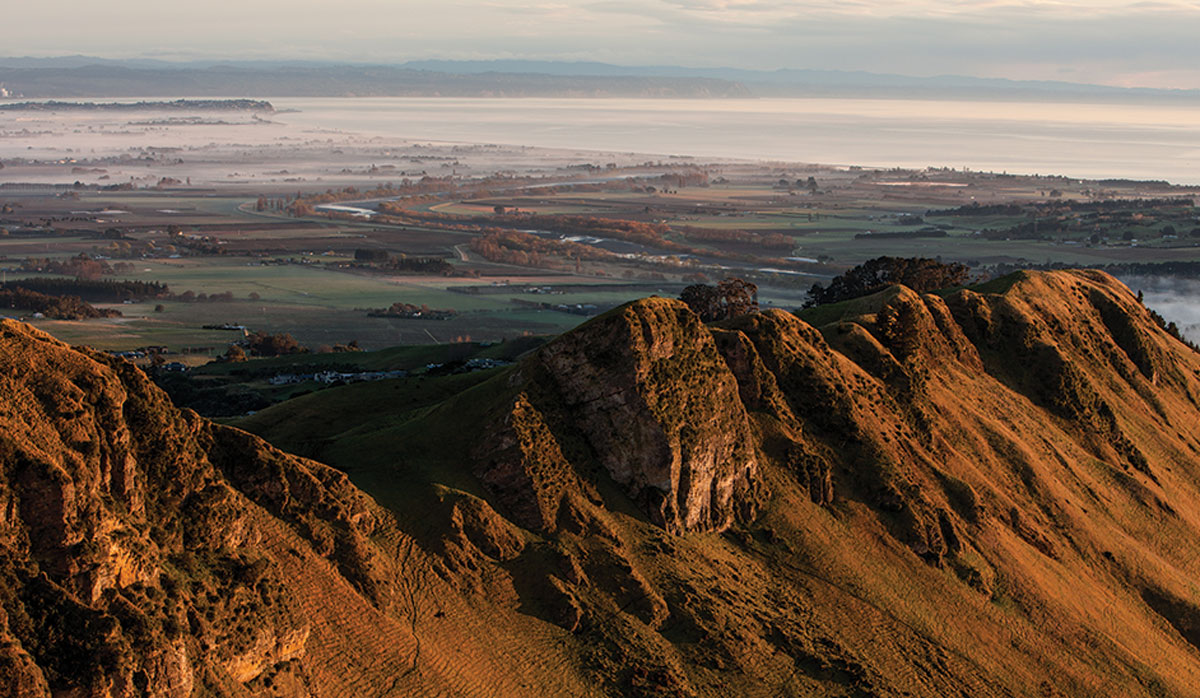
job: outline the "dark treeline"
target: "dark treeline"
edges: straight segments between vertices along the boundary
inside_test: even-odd
[[[1096,180],[1097,184],[1105,186],[1149,186],[1168,187],[1172,186],[1167,180],[1141,180],[1122,178],[1111,178],[1107,179]]]
[[[394,256],[383,250],[365,248],[355,249],[355,260],[358,266],[366,266],[385,270],[425,274],[436,274],[449,275],[454,272],[454,267],[444,259],[436,257],[409,257],[404,255]]]
[[[1020,215],[1030,211],[1047,212],[1108,212],[1132,209],[1136,210],[1189,207],[1196,205],[1192,197],[1163,197],[1158,198],[1113,199],[1094,201],[1056,200],[1026,204],[1009,203],[988,205],[982,205],[975,203],[950,209],[930,210],[926,212],[926,216],[975,216]]]
[[[98,309],[76,296],[49,295],[23,288],[6,288],[0,288],[0,308],[28,311],[34,313],[40,313],[49,318],[64,320],[78,320],[105,317],[118,317],[122,314],[117,311],[106,309]]]
[[[173,294],[169,296],[172,300],[188,303],[229,303],[235,300],[234,294],[230,291],[209,293],[196,293],[190,290],[187,290],[180,294]],[[254,297],[250,300],[256,300]]]
[[[22,289],[52,296],[76,296],[89,302],[121,302],[127,300],[142,300],[169,296],[169,289],[167,285],[156,282],[56,278],[30,278],[6,282],[0,287],[6,290],[15,289]]]
[[[956,217],[973,216],[1002,216],[1020,215],[1025,212],[1025,208],[1018,204],[1012,203],[981,205],[976,202],[971,204],[950,209],[926,210],[926,216],[952,216]]]
[[[729,277],[714,286],[706,284],[694,284],[684,288],[679,297],[694,312],[705,322],[719,321],[759,311],[757,285],[740,278]]]
[[[935,259],[921,258],[901,258],[882,256],[863,263],[832,279],[827,286],[815,285],[811,287],[805,308],[848,300],[872,294],[896,284],[904,285],[918,292],[925,292],[962,285],[966,282],[970,271],[967,266],[957,263],[943,263]]]

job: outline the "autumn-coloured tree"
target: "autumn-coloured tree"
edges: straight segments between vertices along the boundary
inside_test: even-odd
[[[230,344],[224,356],[224,360],[228,362],[238,363],[247,361],[248,359],[246,352],[241,346],[234,344]]]
[[[248,336],[247,346],[251,355],[265,357],[301,353],[307,353],[307,349],[299,344],[297,340],[289,334],[284,333],[276,334],[270,334],[260,331]]]

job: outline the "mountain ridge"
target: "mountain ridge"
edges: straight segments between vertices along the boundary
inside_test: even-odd
[[[142,616],[151,628],[195,610],[198,631],[145,633],[159,649],[181,646],[207,690],[223,695],[336,695],[395,692],[521,695],[537,691],[576,695],[1196,695],[1200,679],[1200,602],[1192,550],[1200,533],[1200,442],[1190,428],[1200,417],[1200,355],[1163,330],[1127,288],[1100,271],[1021,273],[976,287],[923,295],[901,287],[799,316],[776,309],[706,326],[679,300],[645,298],[593,319],[448,399],[398,406],[389,382],[345,386],[288,401],[237,422],[297,456],[176,409],[130,364],[66,346],[12,321],[0,325],[0,372],[9,394],[25,396],[0,409],[0,468],[14,497],[73,486],[89,520],[17,503],[5,506],[0,604],[9,618],[42,617],[38,624],[9,623],[0,680],[16,676],[85,695],[131,695],[158,655],[128,641]],[[64,598],[104,626],[82,656],[124,656],[84,686],[55,673],[44,629],[67,617]],[[109,531],[122,528],[179,581],[175,595],[141,573],[121,574]],[[225,614],[249,592],[210,584],[218,567],[277,590],[271,609]],[[251,627],[256,654],[207,629],[227,627]],[[44,587],[59,602],[46,608],[23,600]],[[196,533],[178,538],[167,535],[181,516]],[[34,556],[29,537],[61,542]],[[139,497],[161,515],[139,523]],[[158,683],[161,695],[189,695],[177,683]],[[186,492],[188,507],[170,507],[172,491]],[[112,483],[103,497],[88,482]]]
[[[528,483],[520,489],[487,484],[492,462],[475,454],[475,471],[485,483],[475,493],[519,525],[533,525],[575,574],[571,583],[555,574],[564,609],[541,616],[606,644],[607,621],[625,591],[645,587],[639,628],[672,642],[658,678],[665,693],[714,694],[711,665],[749,695],[787,689],[817,695],[851,689],[880,694],[943,695],[967,685],[970,695],[1127,693],[1189,695],[1197,669],[1193,630],[1197,606],[1186,581],[1190,563],[1177,553],[1196,537],[1196,436],[1164,426],[1193,420],[1199,394],[1197,354],[1157,326],[1125,286],[1101,272],[1019,273],[980,288],[923,296],[901,287],[823,311],[819,329],[783,311],[770,311],[703,328],[675,300],[651,299],[620,308],[545,346],[521,365],[410,421],[377,430],[361,424],[350,437],[331,436],[322,453],[361,483],[376,483],[365,443],[388,440],[425,454],[419,436],[457,414],[527,428],[509,441],[525,444],[516,466]],[[748,516],[727,518],[709,534],[656,532],[675,528],[619,467],[631,459],[596,437],[544,375],[554,365],[569,381],[603,365],[602,396],[614,386],[641,386],[612,393],[613,412],[635,411],[669,437],[675,426],[653,413],[654,377],[692,371],[689,399],[728,404],[733,396],[714,387],[727,370],[751,424],[749,436],[727,428],[707,451],[718,453],[729,436],[748,439],[758,455],[753,487],[726,490],[735,510],[744,503]],[[555,516],[524,523],[528,492],[553,492],[566,473],[590,485],[590,495]],[[613,554],[593,548],[596,537],[619,540],[637,580],[598,595],[599,578],[621,576],[588,561]],[[283,405],[242,421],[244,426],[286,445],[280,423],[302,407]],[[708,332],[725,366],[649,348],[672,344],[707,345]],[[845,625],[846,606],[872,620],[872,636]],[[1093,614],[1084,599],[1104,599],[1123,628]],[[678,626],[692,627],[704,641],[680,639]],[[564,360],[579,353],[561,346],[588,346],[589,359]],[[607,690],[618,694],[629,686],[619,673]],[[321,433],[320,425],[302,421],[289,429]],[[913,671],[927,661],[942,667],[931,674]],[[706,461],[680,458],[681,473]],[[675,463],[679,452],[669,449],[659,462]],[[623,346],[646,346],[631,360]],[[1077,647],[1079,635],[1102,640]],[[516,574],[523,557],[504,564]],[[755,593],[774,599],[765,608]]]
[[[308,60],[210,60],[106,59],[83,56],[68,56],[52,58],[0,57],[0,80],[13,92],[30,97],[179,96],[228,96],[234,94],[259,97],[310,96],[531,96],[786,97],[851,97],[916,98],[1100,100],[1136,100],[1182,101],[1200,98],[1200,90],[1127,87],[1049,80],[1021,80],[954,75],[916,76],[862,71],[789,68],[762,70],[723,67],[631,66],[606,63],[504,59],[488,60],[414,60],[399,62],[347,62]]]
[[[0,320],[0,377],[9,399],[1,410],[0,460],[4,473],[5,520],[0,528],[2,559],[0,692],[20,696],[229,695],[361,695],[399,690],[413,695],[485,691],[485,681],[515,693],[522,674],[469,660],[494,633],[477,626],[467,635],[452,627],[418,641],[416,613],[433,614],[430,598],[440,587],[424,554],[391,524],[391,517],[332,468],[286,455],[244,432],[214,424],[176,408],[132,364],[85,350],[74,350],[27,326]],[[438,605],[442,612],[466,614],[449,597]],[[453,663],[458,659],[481,674],[474,677]],[[420,659],[420,674],[410,669]]]

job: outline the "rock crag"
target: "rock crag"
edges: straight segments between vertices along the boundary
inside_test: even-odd
[[[1200,354],[1164,331],[1124,285],[1099,272],[1021,273],[972,288],[923,295],[902,287],[797,315],[773,310],[706,326],[679,301],[646,298],[594,319],[445,400],[390,413],[387,382],[346,386],[288,401],[238,422],[256,436],[179,411],[132,365],[60,343],[15,322],[0,327],[0,513],[0,694],[85,696],[616,695],[624,696],[817,695],[942,696],[1200,696],[1200,561]],[[328,465],[288,454],[319,442]],[[330,395],[359,415],[321,412]]]
[[[489,679],[489,658],[458,668],[438,653],[449,650],[428,638],[419,672],[411,668],[421,654],[421,624],[432,617],[441,586],[426,555],[396,528],[392,517],[333,468],[281,452],[253,436],[176,409],[139,369],[124,361],[67,346],[30,327],[5,319],[0,325],[0,495],[0,696],[332,696],[474,692],[497,682],[515,692],[518,678]],[[488,644],[485,631],[475,640],[458,637],[461,628],[448,630],[455,654],[470,658],[475,643]]]

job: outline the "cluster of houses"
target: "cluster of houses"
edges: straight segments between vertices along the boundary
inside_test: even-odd
[[[550,310],[584,316],[591,316],[601,313],[601,308],[594,304],[556,304],[552,303],[531,301],[519,298],[512,298],[511,302],[516,305],[544,310]]]
[[[479,357],[461,361],[454,361],[446,363],[431,363],[426,365],[426,372],[436,374],[459,374],[511,365],[510,361]]]
[[[327,385],[408,377],[410,373],[405,370],[351,372],[343,372],[329,370],[310,373],[290,373],[278,374],[267,379],[269,385],[278,386],[314,382]],[[451,362],[447,364],[431,363],[425,367],[427,372],[442,373],[464,373],[510,365],[509,361],[486,358],[473,358],[462,362]]]
[[[145,358],[150,355],[157,354],[164,354],[168,352],[168,347],[164,345],[152,345],[131,350],[121,351],[108,351],[109,354],[118,357],[128,359],[136,359]]]
[[[320,371],[312,373],[293,374],[289,373],[276,375],[269,378],[268,383],[275,386],[313,382],[325,384],[345,383],[371,381],[405,377],[410,374],[404,370],[353,372],[348,373],[335,371]]]

